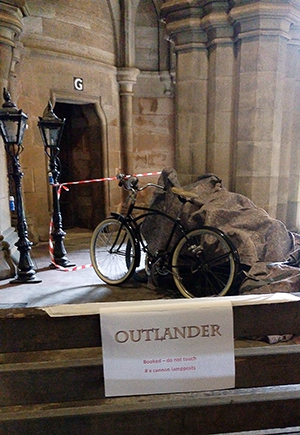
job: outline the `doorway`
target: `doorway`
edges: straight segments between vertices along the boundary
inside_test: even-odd
[[[71,104],[58,102],[55,106],[55,114],[60,118],[66,120],[60,147],[59,156],[61,167],[60,183],[97,179],[102,177],[103,171],[102,133],[100,120],[95,110],[94,104]],[[95,182],[68,186],[69,192],[62,189],[60,202],[63,225],[63,229],[78,227],[83,228],[94,229],[99,222],[105,217],[105,211],[103,183]]]

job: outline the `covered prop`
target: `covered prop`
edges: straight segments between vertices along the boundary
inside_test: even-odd
[[[181,204],[177,196],[173,194],[171,188],[174,186],[196,194],[193,204],[188,203],[184,206],[180,216],[185,226],[191,229],[204,225],[218,228],[228,235],[238,250],[241,266],[239,275],[237,292],[241,294],[258,293],[293,292],[300,292],[300,270],[297,266],[300,262],[300,235],[290,232],[282,222],[269,216],[267,212],[254,204],[251,200],[241,194],[230,192],[222,185],[222,181],[215,174],[207,174],[199,177],[194,183],[181,187],[175,169],[171,168],[165,168],[159,177],[158,184],[163,185],[167,192],[157,190],[154,194],[151,207],[161,210],[175,217],[180,213]],[[166,232],[166,219],[149,218],[143,229],[143,233],[148,243],[159,249],[159,245],[163,243]]]

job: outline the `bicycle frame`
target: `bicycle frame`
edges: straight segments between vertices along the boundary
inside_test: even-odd
[[[140,266],[141,254],[141,250],[147,254],[151,260],[162,257],[162,255],[169,254],[171,253],[169,249],[173,238],[177,230],[180,231],[182,237],[186,235],[187,231],[181,222],[179,217],[183,206],[181,207],[177,217],[175,218],[162,211],[148,207],[136,206],[135,203],[137,192],[134,192],[130,197],[131,202],[125,215],[113,212],[111,215],[116,218],[129,227],[136,241],[137,252],[136,267]],[[173,224],[164,247],[161,251],[159,256],[157,251],[154,253],[150,251],[141,234],[139,222],[143,222],[145,218],[151,216],[162,216]],[[132,214],[134,210],[145,212],[134,217]]]

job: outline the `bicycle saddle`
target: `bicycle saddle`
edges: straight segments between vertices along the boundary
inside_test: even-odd
[[[172,187],[171,189],[174,194],[181,197],[188,199],[193,199],[198,197],[198,195],[196,193],[184,190],[178,187]]]

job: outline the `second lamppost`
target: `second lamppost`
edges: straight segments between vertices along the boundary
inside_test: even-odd
[[[66,235],[62,225],[62,217],[60,207],[59,195],[60,165],[60,161],[58,155],[60,151],[60,143],[65,122],[65,119],[60,119],[54,114],[51,102],[49,101],[42,118],[39,117],[38,127],[39,127],[44,146],[45,153],[49,158],[49,163],[50,175],[53,181],[52,187],[53,201],[53,228],[51,234],[53,241],[53,251],[54,263],[62,267],[71,267],[76,265],[71,263],[67,257],[67,253],[63,241]]]

